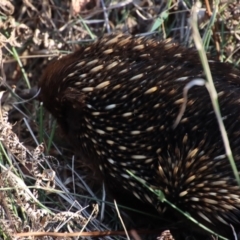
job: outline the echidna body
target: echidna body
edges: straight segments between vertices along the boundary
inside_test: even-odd
[[[225,152],[219,128],[208,92],[204,86],[194,86],[188,92],[188,99],[186,109],[182,118],[176,128],[173,127],[183,102],[183,89],[190,82],[197,79],[205,79],[203,69],[196,51],[192,49],[187,49],[170,42],[123,35],[110,35],[103,37],[86,47],[82,47],[74,53],[52,62],[47,68],[40,81],[41,97],[45,107],[53,114],[69,139],[86,159],[94,164],[101,172],[110,191],[115,194],[122,191],[128,193],[136,198],[153,206],[160,213],[166,206],[161,203],[156,196],[145,187],[141,182],[130,176],[127,170],[144,181],[155,190],[162,190],[168,200],[203,223],[207,223],[220,233],[227,235],[231,231],[230,224],[240,231],[240,189],[237,184]],[[221,111],[233,153],[238,169],[240,169],[240,72],[227,64],[213,61],[209,61],[210,68],[218,94]]]

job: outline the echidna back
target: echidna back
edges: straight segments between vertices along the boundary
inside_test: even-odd
[[[119,199],[124,200],[123,193],[127,193],[131,196],[154,207],[158,213],[167,207],[159,201],[158,197],[137,180],[129,175],[129,171],[154,189],[163,191],[167,199],[203,223],[207,223],[219,233],[231,232],[229,222],[239,231],[240,225],[240,191],[233,175],[231,167],[225,153],[223,142],[208,92],[204,86],[194,86],[189,90],[187,105],[184,114],[176,128],[172,128],[184,101],[183,96],[184,88],[191,82],[197,79],[204,80],[205,76],[196,50],[184,48],[176,44],[166,41],[159,42],[155,40],[122,35],[109,35],[104,37],[85,47],[50,64],[40,80],[41,98],[45,106],[56,118],[63,129],[67,137],[75,146],[80,153],[100,171],[111,193]],[[218,94],[221,111],[237,167],[240,168],[240,129],[239,120],[240,72],[229,65],[211,60],[209,64]]]

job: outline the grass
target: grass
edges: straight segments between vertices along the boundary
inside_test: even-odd
[[[99,1],[99,6],[91,5],[82,6],[81,12],[69,1],[51,1],[44,3],[38,0],[24,3],[17,1],[10,2],[6,0],[0,3],[0,44],[1,80],[6,83],[8,91],[2,92],[3,96],[1,100],[4,105],[0,122],[1,142],[0,166],[1,170],[0,181],[0,211],[1,215],[0,226],[0,234],[2,239],[13,239],[15,233],[26,232],[56,231],[61,232],[78,232],[85,231],[90,232],[90,236],[84,237],[91,240],[91,232],[117,230],[121,225],[116,212],[112,213],[114,208],[107,200],[105,191],[102,185],[97,185],[90,168],[84,165],[76,166],[76,158],[65,142],[61,140],[59,130],[54,119],[34,100],[25,100],[35,95],[37,91],[29,92],[30,88],[36,86],[43,70],[51,58],[71,51],[105,33],[118,31],[133,34],[146,35],[153,34],[157,37],[164,39],[171,37],[187,47],[193,47],[194,43],[188,18],[193,6],[189,1],[176,2],[168,1],[157,4],[152,0],[144,4],[131,1]],[[220,60],[238,64],[239,54],[238,41],[239,21],[234,23],[232,13],[234,8],[234,4],[221,4],[218,11],[200,18],[198,27],[200,32],[204,48]],[[104,239],[128,239],[117,231],[116,236],[104,236]],[[198,7],[199,17],[202,10]],[[207,7],[202,3],[203,11]]]

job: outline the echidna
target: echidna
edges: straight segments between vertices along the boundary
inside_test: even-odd
[[[202,223],[206,223],[217,232],[228,237],[232,236],[231,223],[235,228],[236,232],[240,230],[240,189],[237,184],[225,152],[219,128],[208,92],[205,87],[195,86],[189,90],[187,106],[183,116],[176,128],[173,127],[183,102],[183,88],[194,79],[205,79],[203,69],[197,53],[194,49],[188,49],[171,42],[124,35],[107,35],[67,56],[61,58],[49,64],[39,83],[41,90],[40,96],[44,105],[55,117],[69,140],[73,143],[78,151],[101,172],[109,190],[113,195],[124,201],[124,197],[131,196],[154,207],[157,212],[162,212],[165,207],[154,194],[147,189],[141,182],[130,176],[127,170],[143,180],[154,189],[163,191],[167,199]],[[221,112],[237,166],[240,170],[240,71],[225,63],[209,60],[210,68],[218,94]]]

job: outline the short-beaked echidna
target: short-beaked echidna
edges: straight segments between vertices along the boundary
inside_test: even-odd
[[[128,193],[136,198],[153,206],[160,212],[164,209],[165,205],[161,204],[157,197],[137,180],[129,175],[128,170],[143,180],[155,190],[162,190],[168,200],[203,223],[207,223],[217,231],[227,236],[231,231],[229,224],[233,225],[236,231],[240,231],[240,191],[227,158],[219,128],[209,95],[205,87],[195,86],[188,91],[188,99],[186,109],[182,118],[176,128],[173,127],[183,102],[183,91],[185,86],[194,79],[205,79],[203,69],[197,52],[193,49],[187,49],[171,42],[124,35],[109,35],[103,37],[71,54],[61,58],[49,64],[39,83],[40,97],[46,107],[57,120],[67,137],[75,146],[83,156],[100,170],[110,192],[115,196],[122,192]],[[240,168],[240,71],[227,64],[209,60],[210,68],[218,94],[221,111],[237,167]]]

